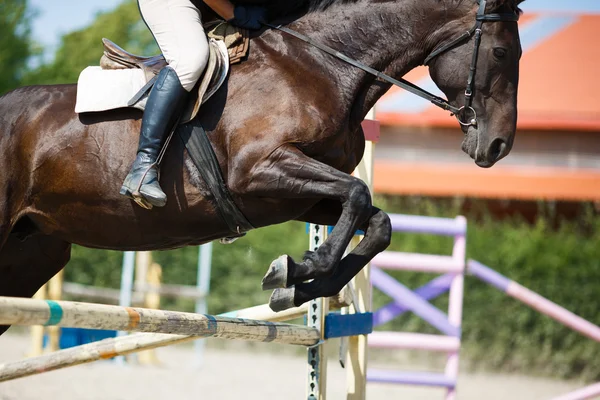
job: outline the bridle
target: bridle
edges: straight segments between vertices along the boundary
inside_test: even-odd
[[[452,41],[434,50],[425,60],[423,64],[426,65],[434,58],[473,36],[474,34],[474,48],[465,93],[465,102],[464,106],[460,107],[457,112],[453,112],[460,124],[466,126],[476,126],[477,122],[477,115],[472,106],[474,83],[479,50],[481,42],[483,23],[487,21],[492,22],[504,21],[517,22],[519,18],[518,13],[497,13],[485,14],[486,0],[479,0],[479,8],[477,12],[475,25],[471,29]],[[470,111],[474,117],[469,120],[461,120],[462,115],[464,118],[465,110]]]
[[[474,26],[466,32],[453,40],[437,48],[424,60],[423,65],[427,65],[432,59],[474,36],[474,48],[465,93],[465,104],[459,108],[452,105],[446,100],[435,95],[403,79],[395,79],[358,61],[351,58],[326,45],[314,41],[306,36],[281,25],[277,26],[265,23],[266,26],[283,31],[329,54],[369,73],[382,80],[397,86],[429,101],[436,106],[451,112],[451,115],[455,116],[460,124],[464,126],[477,126],[477,114],[472,106],[475,77],[478,57],[482,34],[482,26],[484,22],[497,22],[501,21],[516,22],[520,19],[518,13],[495,13],[485,14],[487,0],[478,0],[479,5]],[[473,114],[470,119],[465,114],[465,110]]]

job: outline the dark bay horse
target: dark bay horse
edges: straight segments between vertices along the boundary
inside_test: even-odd
[[[390,220],[383,211],[373,206],[367,185],[350,175],[361,159],[365,145],[360,123],[390,85],[281,31],[265,28],[252,40],[249,60],[234,66],[224,87],[204,106],[198,121],[206,128],[230,192],[242,212],[255,228],[296,220],[335,226],[324,245],[299,262],[285,257],[263,280],[263,288],[276,288],[271,305],[280,310],[318,297],[334,295],[372,259],[389,245],[391,234]],[[140,111],[128,109],[81,115],[75,114],[76,85],[24,86],[0,98],[0,296],[30,297],[68,262],[72,243],[92,248],[122,250],[161,250],[196,245],[231,235],[218,215],[212,197],[180,141],[173,139],[161,165],[161,184],[168,196],[166,208],[146,210],[119,194],[119,188],[135,155],[140,127]],[[311,0],[311,9],[298,15],[288,26],[398,79],[429,56],[473,27],[479,5],[473,0]],[[463,149],[480,167],[490,167],[510,152],[516,128],[517,112],[516,106],[520,49],[517,23],[511,21],[487,21],[483,24],[473,84],[472,108],[477,114],[477,124],[463,124]],[[428,62],[432,78],[456,108],[465,105],[465,89],[475,44],[472,36],[448,48]],[[486,13],[519,13],[517,0],[487,0]],[[365,230],[365,238],[346,258],[342,255],[357,228]]]

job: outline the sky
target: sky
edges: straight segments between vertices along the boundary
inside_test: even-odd
[[[30,4],[38,11],[38,15],[33,24],[33,33],[35,40],[45,45],[53,47],[57,45],[59,38],[65,33],[82,28],[92,22],[96,13],[100,11],[104,11],[112,9],[122,2],[122,0],[30,0]]]
[[[34,38],[39,42],[47,46],[55,47],[61,35],[70,31],[81,28],[87,25],[94,19],[94,15],[99,11],[111,10],[123,0],[30,0],[32,5],[40,12],[33,25]],[[527,0],[521,6],[525,12],[547,11],[560,12],[587,12],[600,13],[600,0]]]

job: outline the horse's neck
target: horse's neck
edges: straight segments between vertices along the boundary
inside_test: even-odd
[[[317,41],[327,44],[346,55],[396,78],[400,77],[423,62],[425,58],[443,38],[448,36],[440,19],[440,11],[445,6],[437,0],[408,0],[401,2],[361,1],[356,3],[333,6],[322,12],[309,13],[291,26],[306,34]],[[389,90],[390,85],[375,81],[374,77],[355,67],[349,65],[340,60],[335,62],[336,74],[340,89],[341,101],[352,103],[352,119],[359,123],[382,95]],[[321,53],[322,61],[331,62],[331,56]]]

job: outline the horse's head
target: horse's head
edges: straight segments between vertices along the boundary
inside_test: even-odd
[[[476,2],[468,0],[459,2],[450,15],[456,17],[437,32],[438,39],[434,51],[426,61],[432,78],[454,106],[463,107],[458,117],[465,135],[462,148],[481,167],[490,167],[509,153],[512,147],[516,130],[517,112],[517,91],[521,50],[518,29],[516,21],[519,13],[518,4],[524,0],[482,0]],[[453,42],[462,35],[464,40]],[[466,32],[472,33],[468,37]]]

